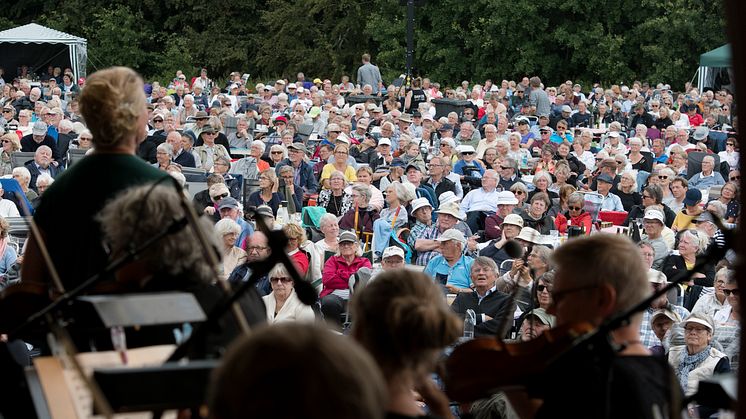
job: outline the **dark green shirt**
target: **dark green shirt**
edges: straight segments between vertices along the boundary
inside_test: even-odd
[[[132,186],[150,183],[167,175],[144,162],[136,156],[123,154],[93,154],[82,159],[69,169],[61,174],[42,196],[34,217],[35,221],[45,235],[46,244],[66,290],[79,284],[103,269],[108,261],[102,243],[100,227],[95,217],[108,201],[124,190]]]

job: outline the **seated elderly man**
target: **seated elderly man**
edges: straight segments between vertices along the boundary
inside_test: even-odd
[[[461,204],[461,211],[467,214],[467,223],[473,232],[484,230],[484,221],[486,217],[493,214],[497,211],[498,193],[496,188],[498,183],[496,170],[486,170],[481,181],[482,187],[471,191],[465,196]]]
[[[511,317],[514,311],[514,305],[510,296],[497,290],[496,282],[498,274],[498,267],[492,259],[484,256],[478,256],[471,265],[470,275],[474,290],[461,290],[453,301],[451,308],[463,318],[468,308],[476,313],[476,323],[474,327],[474,336],[505,336],[508,330],[497,330],[504,324],[504,320]],[[508,329],[513,325],[511,320],[506,325]]]
[[[456,229],[462,232],[465,237],[470,237],[468,247],[471,249],[476,247],[476,243],[471,237],[472,233],[469,227],[463,221],[458,202],[450,202],[448,203],[442,203],[437,211],[437,219],[435,223],[425,229],[420,236],[415,242],[415,250],[418,252],[415,264],[421,266],[427,265],[430,260],[437,256],[440,248],[440,243],[436,239],[449,229]]]
[[[189,167],[193,168],[196,167],[196,162],[193,154],[183,148],[182,134],[177,131],[171,131],[166,138],[166,142],[172,146],[173,150],[173,162],[178,164],[183,167]]]
[[[449,293],[469,292],[471,283],[470,281],[471,267],[474,259],[463,254],[467,243],[465,236],[460,231],[453,229],[445,230],[436,240],[439,244],[440,255],[436,256],[430,260],[424,270],[425,273],[429,275]]]
[[[497,204],[497,213],[489,216],[485,219],[484,237],[488,240],[497,239],[501,237],[501,226],[503,222],[508,215],[513,213],[518,201],[513,192],[507,191],[502,191],[498,193]]]
[[[502,190],[509,190],[514,184],[518,183],[522,183],[520,175],[518,172],[518,163],[515,159],[507,157],[500,165],[500,170],[499,185]]]
[[[230,170],[232,174],[242,175],[244,179],[253,180],[258,180],[260,172],[269,168],[269,163],[261,159],[262,156],[265,150],[265,145],[263,141],[259,140],[254,140],[251,144],[248,155],[236,161],[232,166]]]
[[[601,206],[601,211],[624,211],[624,208],[620,198],[615,194],[611,192],[614,180],[612,177],[604,173],[603,173],[597,177],[597,192],[602,195],[603,199]]]
[[[59,168],[56,165],[52,164],[53,152],[51,148],[45,145],[42,145],[35,150],[34,160],[26,163],[25,166],[28,170],[31,176],[30,183],[31,187],[35,188],[37,178],[42,174],[47,174],[53,178],[56,178],[60,172]]]
[[[47,134],[48,130],[47,124],[40,120],[35,122],[33,126],[32,133],[21,138],[20,143],[22,152],[36,152],[39,147],[45,146],[49,147],[52,152],[52,159],[55,161],[60,161],[60,156],[58,153],[56,143],[53,137]]]
[[[306,155],[307,151],[306,146],[302,143],[292,143],[287,146],[288,152],[288,158],[283,160],[276,166],[277,175],[283,166],[290,166],[293,170],[294,183],[302,188],[302,193],[305,198],[311,194],[316,194],[319,190],[319,186],[314,175],[312,166],[307,161]]]
[[[685,318],[690,314],[688,310],[682,306],[675,305],[669,302],[667,295],[664,294],[653,302],[643,313],[642,322],[640,326],[640,340],[645,347],[650,348],[662,345],[662,343],[653,329],[653,325],[651,321],[652,316],[659,310],[666,310],[675,314],[681,319]],[[650,269],[647,274],[648,280],[654,292],[666,286],[667,281],[664,274],[654,269]]]
[[[228,196],[221,199],[218,203],[218,208],[221,219],[229,218],[237,222],[241,227],[241,233],[235,243],[236,247],[244,248],[246,239],[254,232],[253,227],[248,222],[243,219],[243,212],[241,211],[241,207],[238,201],[232,197]]]
[[[707,155],[703,159],[701,165],[701,172],[694,174],[689,180],[689,187],[699,189],[708,189],[712,186],[724,185],[725,181],[721,174],[715,170],[715,157]]]

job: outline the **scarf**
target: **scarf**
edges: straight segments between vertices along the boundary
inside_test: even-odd
[[[710,354],[711,346],[709,345],[702,351],[693,355],[689,355],[687,350],[682,351],[681,361],[677,368],[677,375],[682,389],[686,390],[688,385],[688,375],[693,370],[707,358]]]

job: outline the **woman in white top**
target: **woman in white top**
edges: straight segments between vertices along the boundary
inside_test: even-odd
[[[736,141],[734,138],[728,138],[726,141],[726,150],[718,153],[721,161],[727,161],[731,168],[738,168],[740,157],[740,153],[737,151],[735,151],[735,147]]]
[[[269,324],[287,321],[294,321],[313,322],[315,318],[313,311],[311,307],[302,303],[298,298],[294,289],[294,284],[293,280],[286,269],[283,265],[278,264],[268,274],[272,290],[270,294],[263,297],[267,315],[267,320]]]
[[[215,233],[222,246],[221,252],[223,256],[223,276],[225,280],[237,266],[245,262],[247,258],[246,252],[242,249],[234,245],[241,232],[241,227],[233,220],[229,218],[224,218],[217,222],[215,226]]]

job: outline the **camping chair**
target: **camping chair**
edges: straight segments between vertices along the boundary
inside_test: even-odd
[[[363,267],[349,278],[348,287],[350,292],[349,294],[349,298],[342,321],[342,334],[348,335],[351,329],[350,308],[349,302],[352,298],[354,293],[359,292],[364,288],[371,279],[373,272],[371,268]]]
[[[24,166],[27,162],[35,160],[34,159],[35,152],[25,152],[17,151],[11,153],[11,164],[12,168],[20,167]]]

